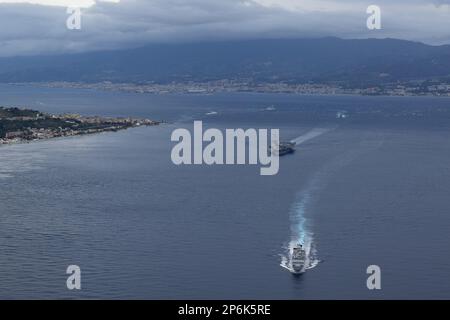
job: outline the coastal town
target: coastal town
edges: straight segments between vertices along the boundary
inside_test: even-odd
[[[65,82],[15,83],[15,85],[32,85],[41,87],[87,89],[128,92],[147,94],[208,94],[230,92],[278,93],[283,93],[305,95],[373,95],[396,96],[450,96],[450,81],[445,80],[415,80],[369,85],[364,86],[360,85],[316,83],[274,82],[272,83],[255,81],[254,79],[224,79],[202,82],[195,81],[163,83],[148,82],[144,83],[119,83],[107,81],[94,83],[76,82]]]
[[[13,108],[0,107],[0,144],[8,144],[33,141],[54,138],[98,133],[103,132],[113,132],[130,128],[144,126],[151,126],[158,125],[160,122],[148,119],[126,118],[119,117],[115,118],[94,116],[84,116],[76,114],[72,114],[54,115],[37,111],[36,110]]]

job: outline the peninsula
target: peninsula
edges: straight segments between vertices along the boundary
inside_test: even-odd
[[[33,141],[58,137],[72,136],[99,133],[102,132],[123,130],[134,127],[159,125],[161,122],[146,119],[114,117],[84,116],[76,114],[70,114],[56,115],[40,112],[36,110],[13,108],[0,107],[0,144],[8,144],[22,142]]]

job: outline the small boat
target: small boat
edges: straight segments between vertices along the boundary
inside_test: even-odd
[[[336,118],[339,119],[344,119],[348,118],[348,114],[347,111],[338,111],[336,114]]]

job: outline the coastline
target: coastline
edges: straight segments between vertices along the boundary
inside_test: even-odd
[[[228,81],[224,83],[220,81],[208,82],[176,83],[165,84],[149,83],[144,84],[126,83],[113,83],[108,81],[95,83],[69,82],[36,82],[14,83],[4,83],[8,85],[27,86],[46,88],[75,89],[82,89],[103,91],[132,93],[156,95],[174,95],[178,94],[201,95],[208,95],[220,93],[255,93],[305,95],[328,96],[377,96],[400,97],[450,97],[450,84],[438,83],[424,87],[412,86],[409,84],[386,84],[364,88],[345,88],[339,85],[315,84],[258,83],[254,84],[231,82]]]
[[[115,132],[140,127],[160,125],[163,122],[140,118],[118,118],[94,116],[83,116],[76,114],[71,114],[57,115],[39,112],[39,111],[28,109],[10,108],[0,107],[0,145],[9,145],[34,142],[39,141],[65,137],[89,135],[106,132]]]

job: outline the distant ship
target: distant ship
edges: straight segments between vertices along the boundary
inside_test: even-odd
[[[279,156],[283,156],[295,152],[295,146],[296,144],[292,142],[280,142],[278,150],[278,154]],[[270,146],[269,148],[271,148]]]
[[[290,142],[281,142],[279,146],[279,156],[282,156],[287,154],[294,153],[295,151],[295,145],[297,144]]]
[[[306,253],[302,245],[300,244],[293,248],[293,249],[291,257],[291,265],[292,269],[291,272],[295,274],[301,274],[305,272],[306,270]]]

